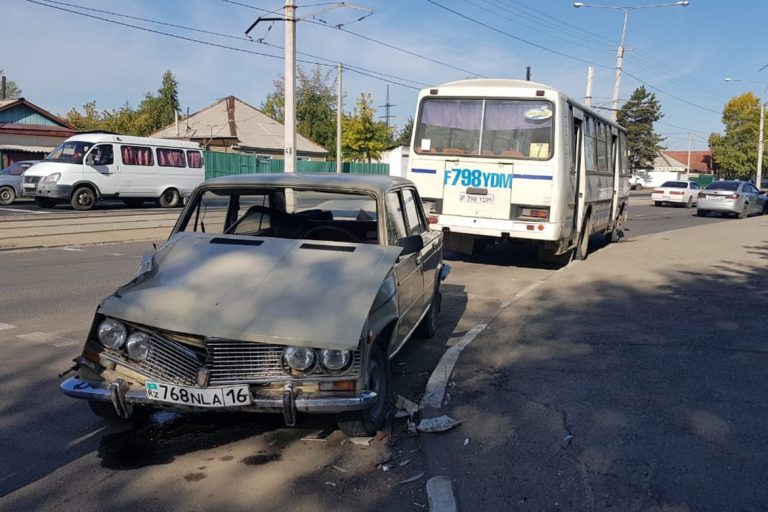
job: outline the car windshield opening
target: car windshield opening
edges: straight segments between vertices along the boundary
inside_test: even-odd
[[[687,182],[670,181],[662,184],[663,189],[664,188],[687,188],[688,185]]]
[[[94,143],[79,141],[68,141],[63,143],[50,152],[45,158],[45,160],[50,161],[64,162],[69,163],[82,164],[84,156]]]

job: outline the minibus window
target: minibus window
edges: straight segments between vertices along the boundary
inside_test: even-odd
[[[186,167],[184,153],[182,150],[158,148],[157,153],[158,165],[164,167]]]
[[[151,147],[127,146],[121,146],[121,152],[123,164],[127,165],[146,166],[153,166],[153,156]]]
[[[198,151],[187,151],[187,155],[188,165],[191,168],[203,168],[203,161],[201,153]]]

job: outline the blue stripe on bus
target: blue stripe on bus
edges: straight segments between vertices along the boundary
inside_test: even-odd
[[[436,169],[435,169],[414,168],[410,170],[415,173],[435,174],[437,173]]]
[[[513,174],[513,178],[521,179],[544,180],[550,180],[550,181],[554,178],[551,176],[540,175],[518,174]]]

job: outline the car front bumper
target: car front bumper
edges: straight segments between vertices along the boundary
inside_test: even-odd
[[[195,407],[161,402],[149,399],[143,388],[129,386],[121,379],[116,379],[111,382],[86,380],[78,377],[71,377],[60,384],[61,391],[66,395],[74,398],[106,402],[112,402],[118,415],[127,409],[126,404],[152,407],[185,412],[222,411],[264,412],[282,412],[288,425],[295,425],[296,412],[320,414],[330,414],[367,409],[375,404],[378,398],[374,391],[364,391],[341,396],[330,396],[318,393],[307,393],[295,390],[289,383],[279,393],[265,392],[254,386],[250,386],[251,404],[246,406],[230,407]]]

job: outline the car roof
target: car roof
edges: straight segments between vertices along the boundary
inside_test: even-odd
[[[302,187],[345,190],[357,190],[382,195],[391,189],[409,185],[413,185],[411,181],[397,176],[352,174],[320,173],[266,173],[264,174],[232,175],[207,180],[201,187],[213,187],[217,188],[234,186],[273,187],[281,188],[288,187]]]

